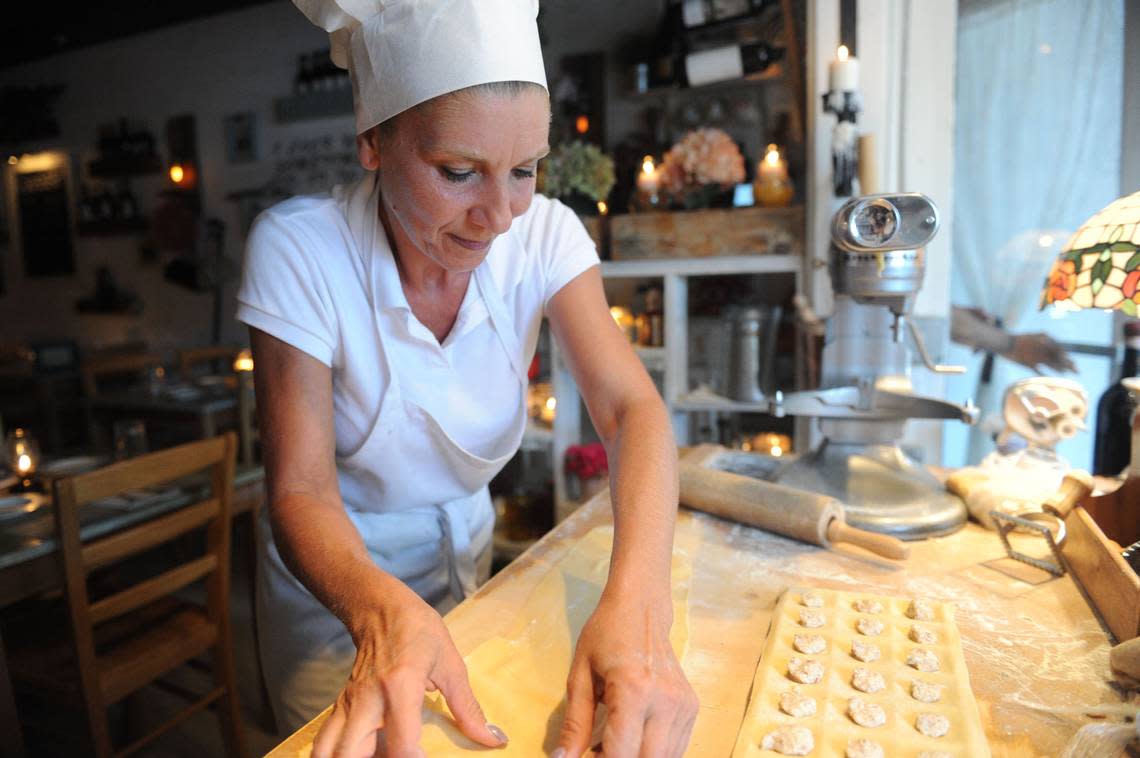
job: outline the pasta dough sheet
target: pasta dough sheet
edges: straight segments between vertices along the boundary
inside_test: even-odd
[[[582,627],[594,610],[608,574],[613,531],[609,526],[592,529],[548,572],[518,612],[506,635],[490,638],[465,657],[472,688],[490,722],[499,725],[511,739],[507,748],[491,753],[497,757],[548,755],[557,745],[565,704],[565,687],[574,648]],[[439,692],[425,697],[421,745],[427,756],[465,756],[477,753],[487,754],[488,749],[467,739],[458,731]],[[674,617],[670,638],[674,650],[682,662],[688,639],[688,602],[695,523],[683,530],[679,523],[672,562]]]
[[[904,756],[937,755],[984,758],[990,755],[971,687],[951,604],[930,601],[911,606],[911,599],[822,589],[788,589],[776,605],[767,641],[755,674],[747,709],[732,758],[775,758],[783,753],[820,757],[867,755]],[[779,752],[762,746],[776,746],[797,727],[810,729],[814,745],[806,752]],[[789,663],[797,671],[805,660],[821,662],[825,671],[819,683],[803,684],[789,677]],[[800,701],[804,695],[815,700],[816,706],[810,715],[792,716],[780,704]],[[806,647],[805,635],[821,637],[827,645],[819,652],[817,646]],[[816,613],[824,617],[820,627],[805,628],[803,621]],[[873,752],[864,741],[876,743],[882,753]],[[867,655],[868,646],[874,646],[880,656]]]

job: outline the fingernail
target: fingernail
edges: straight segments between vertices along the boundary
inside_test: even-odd
[[[499,740],[502,745],[506,745],[510,740],[500,727],[490,723],[486,723],[486,728],[495,738]]]
[[[549,758],[565,758],[566,754],[566,750],[562,747],[558,747],[550,754]]]

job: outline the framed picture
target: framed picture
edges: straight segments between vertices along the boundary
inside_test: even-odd
[[[75,257],[70,199],[70,166],[66,157],[59,154],[46,154],[42,167],[36,164],[25,169],[22,160],[15,173],[16,219],[19,225],[19,234],[25,277],[39,277],[69,275],[75,273]]]
[[[228,116],[223,119],[224,136],[227,162],[232,164],[252,162],[258,160],[258,154],[256,136],[256,121],[254,112],[243,112]]]

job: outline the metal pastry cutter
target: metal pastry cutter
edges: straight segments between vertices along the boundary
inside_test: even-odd
[[[1032,512],[1015,515],[1008,514],[995,510],[989,513],[995,523],[999,535],[1009,557],[1045,571],[1056,576],[1065,575],[1065,563],[1059,549],[1065,538],[1065,522],[1054,513],[1044,512]],[[1009,532],[1018,528],[1039,534],[1046,542],[1056,562],[1033,557],[1014,550],[1008,538]],[[1057,527],[1056,537],[1048,522],[1056,523]]]

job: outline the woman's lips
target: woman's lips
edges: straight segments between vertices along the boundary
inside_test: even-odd
[[[460,237],[454,234],[450,234],[451,239],[457,244],[466,249],[474,251],[479,251],[484,250],[489,247],[491,240],[472,240]]]

